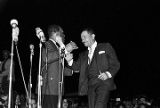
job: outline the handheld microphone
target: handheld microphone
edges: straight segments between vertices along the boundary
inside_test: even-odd
[[[64,56],[66,54],[66,50],[65,46],[61,40],[58,39],[60,38],[56,38],[56,41],[59,45],[60,46],[59,49],[61,56]]]
[[[36,30],[36,34],[39,39],[43,42],[47,41],[46,40],[46,39],[43,32],[41,28],[38,27],[34,30]]]
[[[56,41],[59,45],[60,47],[59,48],[61,53],[65,53],[66,51],[65,46],[61,39],[58,37],[56,37]]]

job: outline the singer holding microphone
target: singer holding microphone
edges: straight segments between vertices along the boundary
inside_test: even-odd
[[[59,77],[61,71],[63,67],[62,68],[62,63],[60,62],[61,56],[61,50],[63,49],[65,50],[64,40],[65,36],[63,33],[63,29],[58,25],[50,25],[48,29],[49,40],[45,42],[43,47],[42,50],[42,69],[41,67],[42,75],[42,108],[57,108],[58,100],[58,85],[60,80]],[[67,69],[64,69],[64,74],[67,75],[71,74],[71,70]],[[68,46],[70,46],[69,44]]]

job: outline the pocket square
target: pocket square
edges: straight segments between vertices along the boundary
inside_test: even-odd
[[[105,53],[105,51],[100,51],[97,53],[101,54]]]

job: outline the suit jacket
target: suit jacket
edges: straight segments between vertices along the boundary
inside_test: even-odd
[[[96,62],[97,66],[91,68],[98,68],[99,71],[104,72],[109,71],[112,76],[112,78],[110,78],[104,81],[97,78],[98,82],[106,84],[107,87],[108,85],[108,89],[111,90],[116,89],[116,86],[114,82],[114,78],[120,67],[120,64],[118,60],[115,52],[112,46],[108,43],[101,43],[96,45],[98,46],[95,49],[91,63],[90,66],[92,63],[92,62]],[[74,71],[78,71],[80,72],[79,83],[79,94],[81,95],[85,95],[87,94],[88,86],[88,82],[87,71],[89,71],[90,67],[88,67],[88,51],[82,52],[79,56],[78,60],[73,62],[73,63],[72,67]],[[93,60],[94,59],[96,60]]]
[[[58,87],[59,81],[63,80],[61,79],[62,67],[62,63],[61,63],[59,58],[60,58],[59,50],[55,44],[56,43],[54,43],[50,40],[49,40],[45,43],[45,47],[43,48],[42,49],[42,68],[41,68],[43,80],[42,78],[43,85],[42,83],[42,94],[51,95],[58,95]],[[71,70],[65,69],[64,70],[64,74],[71,75]]]

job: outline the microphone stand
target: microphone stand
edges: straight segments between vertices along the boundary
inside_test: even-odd
[[[12,82],[12,78],[13,66],[13,62],[14,48],[14,40],[12,35],[11,51],[11,62],[10,67],[9,80],[9,95],[8,104],[8,108],[11,108],[11,94]]]
[[[64,70],[64,59],[65,53],[65,49],[60,49],[60,53],[59,66],[59,77],[58,90],[58,103],[57,107],[60,108],[62,107],[62,102],[63,88],[63,78],[64,74],[63,76]],[[61,68],[61,63],[62,65],[62,71]]]
[[[24,74],[22,73],[24,73],[22,68],[22,64],[20,58],[17,46],[17,42],[16,45],[17,57],[18,55],[17,59],[18,57],[18,61],[20,68],[22,77],[25,89],[27,99],[29,99],[29,95],[27,89],[26,82],[25,84]]]
[[[33,48],[31,48],[30,60],[31,64],[30,70],[29,81],[28,87],[29,85],[28,90],[29,88],[29,99],[28,100],[29,108],[31,108],[31,104],[32,96],[32,79],[31,75],[32,71],[32,56],[34,55]]]
[[[39,45],[40,49],[39,58],[39,66],[38,79],[38,97],[37,108],[42,108],[41,103],[41,90],[42,82],[41,69],[41,57],[42,53],[41,55],[42,51],[41,52],[42,48],[42,39],[41,37]]]
[[[11,98],[12,92],[11,94],[12,90],[12,81],[13,67],[13,63],[14,49],[14,41],[16,45],[17,44],[19,32],[19,28],[17,27],[16,23],[12,25],[13,29],[12,27],[12,37],[11,50],[11,59],[10,66],[9,79],[9,90],[8,103],[8,108],[11,108]]]

